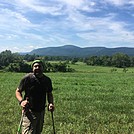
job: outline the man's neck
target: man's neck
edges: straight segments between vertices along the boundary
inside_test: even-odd
[[[38,78],[40,78],[44,75],[42,74],[36,74],[34,75]]]

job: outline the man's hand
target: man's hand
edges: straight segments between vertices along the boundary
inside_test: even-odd
[[[20,104],[23,108],[24,109],[28,107],[29,103],[29,101],[27,100],[23,100]]]
[[[54,110],[54,106],[51,102],[48,106],[48,111],[49,111],[53,112]]]

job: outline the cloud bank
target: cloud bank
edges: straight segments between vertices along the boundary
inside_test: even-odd
[[[0,2],[0,37],[0,52],[8,49],[15,52],[23,52],[30,51],[37,48],[53,46],[61,46],[67,44],[72,44],[81,47],[92,47],[96,46],[113,47],[121,47],[119,46],[133,47],[134,37],[134,28],[133,23],[134,19],[134,15],[133,11],[134,7],[134,0],[104,0],[100,1],[96,0],[50,0],[46,1],[38,0],[5,0],[2,2]]]

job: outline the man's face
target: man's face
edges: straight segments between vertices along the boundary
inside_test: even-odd
[[[33,73],[37,76],[41,76],[43,73],[43,67],[41,63],[35,63],[33,66]]]

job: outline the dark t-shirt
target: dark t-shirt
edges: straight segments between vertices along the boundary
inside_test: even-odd
[[[19,91],[25,91],[24,99],[26,99],[27,98],[29,102],[30,106],[29,106],[31,110],[35,111],[36,112],[40,112],[45,109],[46,101],[46,94],[47,92],[51,92],[53,90],[52,85],[51,79],[43,74],[43,77],[39,78],[38,78],[32,73],[30,73],[26,75],[21,81],[18,88],[19,88]]]

